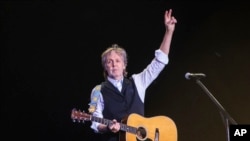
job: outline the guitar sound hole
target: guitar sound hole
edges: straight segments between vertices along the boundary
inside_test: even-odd
[[[136,134],[138,139],[141,140],[145,140],[147,136],[147,133],[145,129],[146,128],[140,127],[138,128],[137,129]]]

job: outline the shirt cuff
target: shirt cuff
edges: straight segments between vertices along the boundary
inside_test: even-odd
[[[159,49],[155,51],[155,56],[158,61],[164,64],[168,64],[169,60],[168,54],[167,56],[163,51],[162,51]]]
[[[97,133],[99,133],[98,128],[98,127],[100,123],[94,122],[92,122],[91,128]]]

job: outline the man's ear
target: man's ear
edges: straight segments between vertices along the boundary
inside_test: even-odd
[[[125,70],[127,66],[128,65],[124,64],[123,69]]]

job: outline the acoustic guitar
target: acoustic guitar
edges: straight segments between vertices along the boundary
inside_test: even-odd
[[[127,117],[123,119],[120,123],[120,128],[119,137],[120,141],[177,141],[177,129],[175,124],[173,120],[170,118],[166,116],[158,115],[160,116],[148,117],[144,117],[138,114],[134,113],[132,113]],[[74,122],[79,121],[77,122],[86,121],[92,121],[107,125],[108,125],[112,124],[112,120],[97,117],[90,114],[88,114],[79,110],[73,109],[72,108],[71,117]]]

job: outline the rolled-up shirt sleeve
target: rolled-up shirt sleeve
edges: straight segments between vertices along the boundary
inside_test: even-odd
[[[162,63],[166,65],[167,63],[168,65],[169,60],[168,55],[167,55],[162,51],[159,49],[155,51],[155,58]]]
[[[151,62],[142,72],[137,74],[133,74],[132,77],[133,78],[139,95],[142,102],[144,102],[145,94],[146,90],[151,83],[157,78],[160,73],[168,63],[169,61],[168,55],[164,53],[164,52],[159,49],[155,51],[155,57]]]

